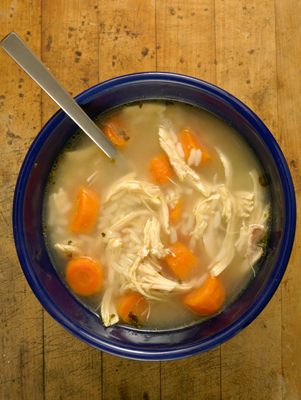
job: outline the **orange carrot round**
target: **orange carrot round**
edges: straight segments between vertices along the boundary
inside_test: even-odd
[[[184,303],[198,314],[207,315],[213,314],[219,310],[223,303],[225,299],[225,292],[218,278],[214,278],[210,276],[202,286],[184,298]]]
[[[174,254],[169,254],[164,258],[171,270],[181,279],[183,279],[188,275],[192,269],[197,263],[197,259],[183,244],[179,242],[175,242],[169,246],[169,250]]]
[[[193,134],[189,129],[185,129],[180,132],[179,136],[179,140],[182,146],[185,155],[185,159],[188,159],[190,155],[192,149],[198,150],[199,149],[202,153],[202,163],[207,161],[211,159],[212,158],[199,143],[196,138]]]
[[[85,233],[90,231],[93,227],[95,223],[97,217],[99,205],[99,197],[95,192],[90,189],[86,188],[81,188],[78,193],[76,199],[74,211],[69,226],[70,232],[81,233]]]
[[[161,154],[152,159],[148,165],[149,172],[152,179],[155,183],[160,184],[166,183],[169,179],[173,177],[174,173],[174,172],[171,166],[168,158],[166,154]]]
[[[119,298],[118,305],[117,310],[118,308],[118,313],[120,317],[124,322],[129,323],[134,325],[138,325],[140,321],[144,322],[147,317],[147,311],[149,307],[148,303],[142,295],[138,293],[127,293]]]
[[[115,117],[110,120],[105,126],[101,128],[106,137],[118,148],[127,146],[130,140],[130,137],[128,129],[125,126],[120,120]]]
[[[98,262],[89,257],[81,256],[70,261],[67,267],[66,274],[66,279],[68,284],[73,291],[78,294],[84,296],[88,296],[97,293],[100,289],[102,284],[103,278],[103,272],[102,268]]]
[[[169,218],[174,221],[177,221],[178,219],[179,218],[183,203],[181,200],[180,201],[179,199],[174,208],[169,207]]]

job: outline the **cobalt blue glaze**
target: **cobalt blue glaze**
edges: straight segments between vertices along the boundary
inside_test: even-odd
[[[256,153],[267,175],[271,191],[273,213],[272,230],[269,246],[268,254],[256,276],[241,296],[219,315],[201,324],[172,331],[138,331],[129,327],[115,326],[105,329],[96,316],[80,304],[69,292],[58,278],[48,256],[44,242],[42,223],[42,204],[44,191],[49,173],[58,154],[77,128],[74,122],[61,111],[57,112],[43,128],[34,141],[25,158],[19,175],[15,192],[13,211],[13,226],[16,247],[21,266],[28,282],[39,301],[54,319],[77,338],[98,349],[115,355],[136,360],[159,361],[179,359],[198,354],[211,349],[227,341],[251,323],[265,307],[278,287],[288,263],[294,239],[296,218],[295,194],[291,177],[285,158],[272,135],[260,119],[246,106],[230,94],[211,84],[191,77],[169,73],[150,72],[122,76],[94,86],[76,97],[76,101],[92,118],[109,108],[139,100],[150,99],[168,99],[186,102],[206,109],[221,117],[241,133]]]

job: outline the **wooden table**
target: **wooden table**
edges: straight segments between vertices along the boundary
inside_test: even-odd
[[[48,315],[34,296],[22,273],[14,246],[12,227],[12,206],[15,183],[26,152],[40,129],[58,108],[1,48],[0,56],[0,329],[0,399],[73,399],[149,399],[301,399],[301,277],[299,261],[301,240],[298,226],[293,252],[284,278],[272,300],[256,320],[242,332],[225,344],[206,353],[182,361],[149,363],[125,360],[93,349],[73,337]],[[168,71],[190,75],[216,84],[236,96],[257,113],[273,133],[284,153],[289,164],[298,197],[301,183],[298,155],[301,145],[301,82],[300,78],[301,28],[301,4],[300,0],[100,0],[0,0],[0,39],[12,31],[16,31],[73,96],[101,81],[124,74],[143,71]]]

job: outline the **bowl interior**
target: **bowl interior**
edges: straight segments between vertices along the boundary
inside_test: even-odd
[[[135,101],[150,99],[168,99],[185,102],[204,108],[221,117],[230,124],[241,134],[254,150],[266,173],[270,186],[273,216],[272,227],[267,256],[254,279],[241,296],[219,315],[201,324],[187,328],[170,331],[138,331],[129,327],[113,326],[105,329],[97,317],[77,301],[69,292],[59,279],[50,261],[44,242],[42,222],[42,202],[47,179],[56,158],[65,144],[78,129],[76,125],[64,112],[60,111],[46,124],[33,143],[22,166],[18,180],[15,194],[13,222],[16,247],[23,271],[34,293],[45,308],[57,321],[78,338],[101,350],[124,357],[141,360],[166,360],[182,358],[208,350],[226,341],[245,327],[259,314],[271,298],[279,284],[288,262],[294,238],[296,214],[295,196],[290,173],[282,153],[270,132],[252,111],[232,96],[218,88],[205,82],[184,76],[162,73],[145,73],[125,76],[108,81],[91,88],[75,98],[92,119],[107,109]]]

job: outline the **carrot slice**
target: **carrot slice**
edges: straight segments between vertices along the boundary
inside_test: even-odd
[[[213,314],[219,310],[225,299],[225,292],[218,278],[214,278],[210,276],[202,286],[189,295],[184,299],[184,303],[198,314],[207,315]]]
[[[77,196],[74,210],[69,226],[69,231],[77,233],[85,233],[90,231],[93,227],[95,223],[97,217],[99,205],[99,197],[95,192],[90,189],[84,188],[80,188],[79,192]]]
[[[180,215],[180,213],[182,209],[183,202],[180,199],[176,204],[174,208],[169,207],[169,218],[174,221],[177,221]]]
[[[144,322],[147,316],[147,312],[149,305],[148,303],[142,295],[138,293],[127,293],[120,298],[119,299],[117,309],[120,317],[124,322],[129,323],[137,327],[141,327],[140,321]]]
[[[100,289],[102,284],[103,278],[103,273],[102,268],[98,262],[89,257],[83,256],[74,259],[70,261],[67,267],[66,274],[66,278],[67,282],[72,290],[76,293],[83,296],[88,296],[97,293]]]
[[[212,158],[204,149],[199,143],[196,138],[193,134],[189,129],[185,129],[180,132],[179,136],[179,140],[182,146],[184,152],[185,158],[185,159],[189,159],[190,155],[192,149],[199,150],[203,153],[202,154],[201,163],[211,160]]]
[[[148,168],[152,179],[155,183],[160,184],[166,183],[169,179],[173,177],[174,173],[174,172],[171,166],[168,158],[166,154],[161,154],[152,159],[148,165]]]
[[[105,126],[101,128],[106,137],[118,148],[127,146],[129,142],[130,138],[129,132],[128,130],[123,123],[119,119],[115,117],[110,120]]]
[[[169,248],[173,254],[168,254],[165,258],[165,260],[171,269],[180,279],[184,279],[189,273],[196,264],[198,260],[184,245],[179,242],[174,242]]]

